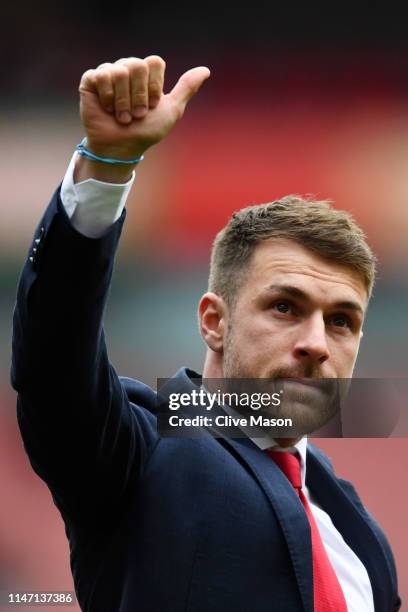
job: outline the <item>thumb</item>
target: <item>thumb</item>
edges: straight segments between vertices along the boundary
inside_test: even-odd
[[[203,83],[210,75],[210,70],[206,67],[197,67],[187,71],[181,76],[176,84],[169,94],[172,99],[180,106],[182,111],[193,96],[200,88]]]

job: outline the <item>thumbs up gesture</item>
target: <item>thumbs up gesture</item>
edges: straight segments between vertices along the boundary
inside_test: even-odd
[[[187,104],[211,73],[207,67],[196,67],[184,73],[169,93],[163,94],[165,63],[161,57],[153,55],[144,59],[134,58],[125,58],[112,63],[105,63],[84,73],[79,86],[81,119],[88,139],[87,148],[97,155],[125,160],[137,158],[144,153],[146,149],[164,138],[183,114]]]

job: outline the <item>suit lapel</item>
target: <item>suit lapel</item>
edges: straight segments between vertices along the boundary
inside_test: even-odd
[[[344,481],[340,481],[348,490],[346,494],[331,471],[318,456],[318,452],[309,443],[307,454],[307,485],[313,496],[328,514],[348,545],[363,563],[368,573],[370,579],[376,612],[388,612],[392,595],[392,582],[389,562],[377,534],[377,526],[365,510],[351,485]]]
[[[281,471],[270,458],[249,439],[235,440],[224,438],[219,440],[223,445],[228,446],[244,460],[264,491],[276,514],[286,540],[303,604],[305,612],[313,612],[313,577],[310,532],[310,526],[302,505],[295,491]]]

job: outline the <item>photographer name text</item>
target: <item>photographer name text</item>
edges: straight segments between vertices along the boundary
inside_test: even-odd
[[[260,415],[251,415],[248,417],[239,416],[235,417],[228,415],[219,415],[214,418],[208,416],[198,415],[194,417],[184,417],[177,415],[171,415],[168,420],[170,427],[213,427],[211,426],[223,427],[293,427],[293,420],[289,418],[271,418]]]

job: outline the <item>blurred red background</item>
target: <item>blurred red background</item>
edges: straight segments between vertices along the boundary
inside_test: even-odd
[[[402,18],[385,7],[332,13],[313,7],[294,9],[261,6],[244,14],[236,7],[222,14],[210,6],[199,13],[157,2],[154,9],[145,2],[139,9],[125,1],[122,16],[113,16],[111,5],[91,3],[76,13],[75,3],[58,8],[48,2],[41,17],[27,4],[19,12],[21,42],[7,67],[0,123],[2,136],[0,254],[1,299],[0,304],[0,485],[0,590],[71,590],[72,584],[63,525],[44,484],[32,472],[22,448],[15,420],[15,396],[8,383],[12,308],[18,276],[36,224],[51,195],[63,177],[68,161],[82,133],[77,113],[76,87],[82,71],[108,59],[159,52],[168,62],[170,87],[180,72],[196,64],[208,64],[213,74],[169,139],[149,152],[139,169],[128,206],[128,215],[106,319],[111,359],[122,375],[133,376],[155,386],[155,379],[173,374],[182,364],[201,371],[204,348],[197,331],[195,308],[206,285],[209,251],[213,238],[234,210],[249,204],[269,201],[288,193],[311,193],[355,214],[380,260],[379,278],[367,320],[355,376],[387,378],[407,377],[408,231],[408,80],[408,45]],[[403,485],[408,456],[408,440],[402,439],[317,440],[318,445],[330,455],[339,475],[353,481],[364,502],[387,533],[396,556],[402,597],[408,598],[408,552],[404,509],[408,499]],[[2,45],[11,45],[10,32],[4,35]],[[6,5],[10,17],[14,8]]]

